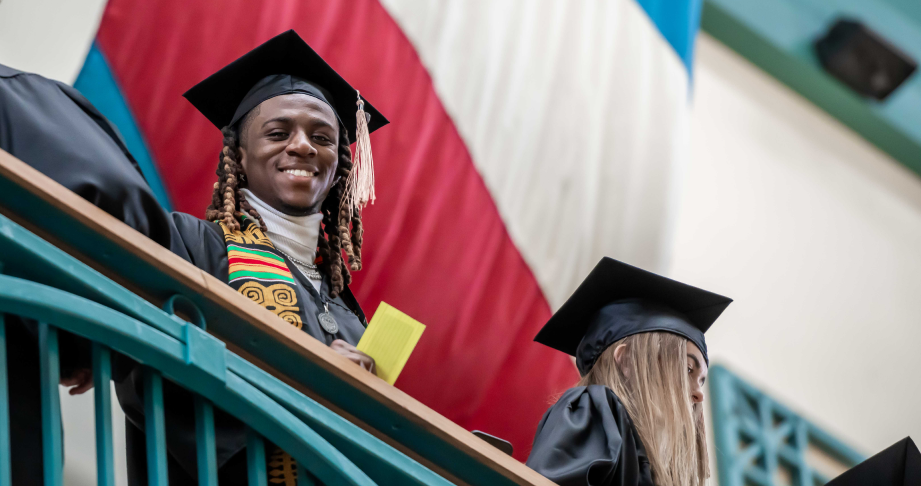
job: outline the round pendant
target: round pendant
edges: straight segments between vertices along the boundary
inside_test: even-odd
[[[339,327],[337,322],[332,315],[327,312],[318,314],[318,319],[321,326],[327,333],[335,335],[338,331]]]

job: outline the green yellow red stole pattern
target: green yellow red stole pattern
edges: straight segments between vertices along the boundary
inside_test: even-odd
[[[241,223],[240,230],[232,231],[222,222],[218,222],[223,232],[228,255],[228,282],[233,288],[274,313],[299,329],[303,328],[302,307],[298,301],[295,280],[283,257],[252,218],[241,215]],[[296,486],[297,466],[292,457],[276,446],[272,451],[266,450],[268,483],[286,486]]]
[[[280,253],[252,218],[241,216],[240,230],[232,231],[222,222],[218,222],[223,232],[228,254],[228,283],[233,288],[277,315],[299,329],[303,327],[302,307],[298,301],[295,279]]]
[[[267,466],[268,482],[271,484],[276,484],[284,486],[297,486],[297,476],[298,470],[296,461],[288,454],[276,446],[271,453],[267,448]],[[305,481],[304,484],[310,484]]]

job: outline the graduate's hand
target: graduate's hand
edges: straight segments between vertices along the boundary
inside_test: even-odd
[[[336,339],[331,343],[330,348],[362,367],[364,369],[372,373],[376,373],[375,363],[374,359],[369,356],[350,344],[340,339]]]
[[[60,384],[66,387],[71,387],[69,391],[69,395],[80,395],[90,390],[94,386],[92,370],[86,368],[82,368],[75,371],[71,376],[60,380]]]

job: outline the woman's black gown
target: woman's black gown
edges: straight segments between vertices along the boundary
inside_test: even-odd
[[[538,427],[531,452],[526,464],[533,469],[561,486],[653,486],[648,459],[644,448],[634,426],[623,405],[611,389],[600,385],[592,385],[587,387],[577,387],[567,390],[557,402],[547,411]]]

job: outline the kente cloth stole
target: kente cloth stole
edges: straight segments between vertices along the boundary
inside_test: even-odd
[[[288,454],[276,446],[270,453],[267,448],[267,478],[269,484],[275,484],[285,486],[297,486],[297,481],[298,469],[296,461]],[[311,484],[308,479],[304,484]],[[309,474],[305,470],[304,474]]]
[[[240,221],[240,230],[233,231],[222,222],[218,222],[223,232],[228,255],[229,271],[228,283],[231,287],[272,312],[299,329],[303,327],[303,316],[304,310],[298,299],[295,280],[283,257],[253,219],[244,215]]]
[[[237,291],[274,313],[299,329],[303,327],[302,309],[297,296],[295,279],[280,253],[252,218],[242,215],[241,220],[241,229],[233,232],[222,222],[218,222],[223,232],[228,254],[228,284]],[[267,451],[267,483],[285,486],[296,486],[297,466],[292,457],[275,446],[273,451]]]

